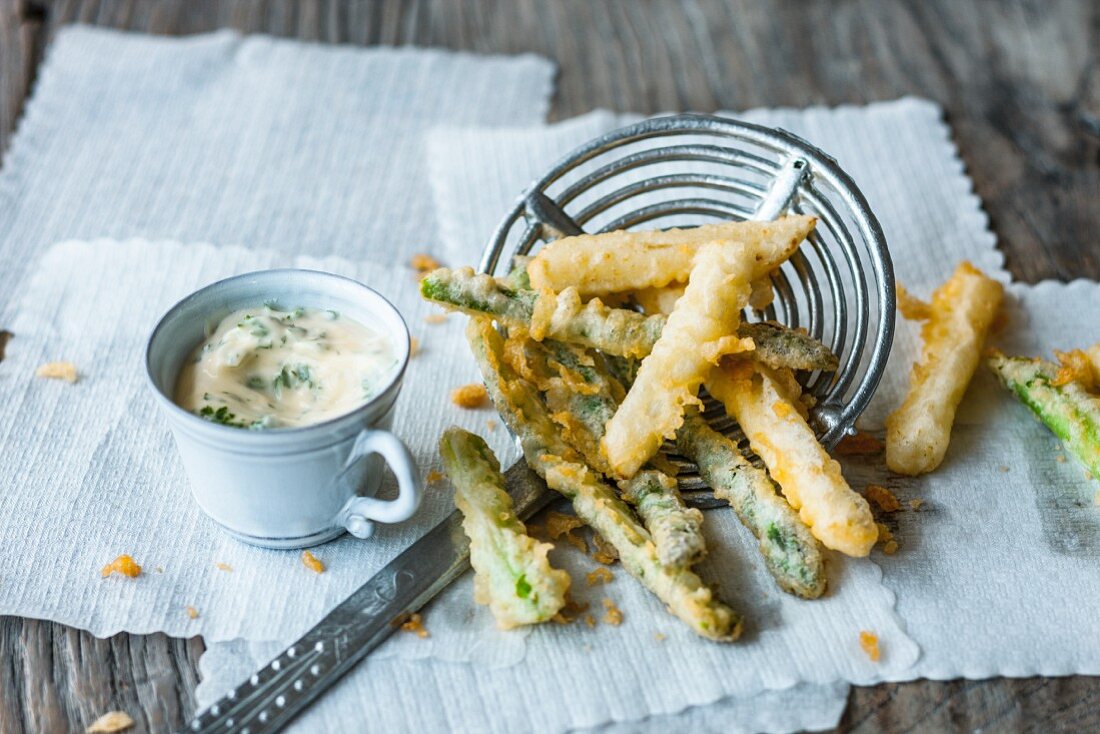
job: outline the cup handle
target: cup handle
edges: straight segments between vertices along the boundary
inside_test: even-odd
[[[408,519],[415,513],[422,499],[423,487],[415,461],[411,453],[401,440],[387,430],[364,430],[358,436],[352,448],[344,467],[345,472],[361,459],[373,454],[381,455],[397,478],[399,491],[398,496],[391,500],[382,500],[372,497],[353,496],[339,513],[337,522],[357,538],[368,538],[373,534],[374,526],[372,521],[395,523]]]

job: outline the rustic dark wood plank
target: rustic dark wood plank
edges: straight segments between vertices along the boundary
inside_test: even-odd
[[[579,0],[476,0],[377,0],[0,0],[0,151],[6,150],[48,41],[60,26],[76,21],[160,34],[189,34],[224,28],[334,43],[438,46],[487,53],[537,52],[555,60],[561,69],[552,114],[558,120],[598,107],[643,112],[856,103],[917,93],[942,103],[1014,275],[1029,282],[1045,278],[1100,277],[1100,251],[1090,238],[1100,227],[1100,7],[1092,0],[986,2],[871,0],[808,3],[797,0]],[[50,623],[0,617],[0,732],[77,730],[109,707],[128,710],[145,727],[158,732],[178,725],[191,708],[201,641],[121,635],[106,640]],[[1083,731],[1100,729],[1100,680],[1082,678],[923,682],[854,689],[840,731]]]
[[[108,710],[126,710],[138,725],[135,731],[162,732],[180,729],[194,710],[198,660],[204,649],[201,638],[177,639],[160,634],[146,635],[119,634],[104,640],[64,626],[41,621],[4,617],[0,619],[0,732],[78,732]]]

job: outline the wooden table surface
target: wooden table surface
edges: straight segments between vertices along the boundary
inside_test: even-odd
[[[0,151],[5,151],[49,40],[61,25],[78,22],[159,34],[193,34],[223,28],[331,43],[437,46],[481,52],[534,52],[555,60],[560,70],[551,117],[564,118],[598,108],[643,112],[862,103],[914,93],[941,103],[1014,276],[1022,280],[1100,278],[1100,249],[1092,238],[1100,232],[1100,2],[1081,1],[851,0],[812,3],[804,0],[575,0],[398,0],[377,2],[330,0],[0,0]],[[121,634],[107,640],[55,623],[0,617],[0,732],[77,732],[105,710],[124,709],[138,720],[140,731],[167,731],[179,727],[192,712],[202,640]],[[853,689],[839,731],[1084,731],[1100,729],[1100,680],[1093,677],[905,683]]]

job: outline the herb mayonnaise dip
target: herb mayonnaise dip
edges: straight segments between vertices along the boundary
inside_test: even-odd
[[[348,413],[372,398],[389,383],[398,363],[393,344],[387,336],[337,312],[311,308],[299,308],[286,311],[268,305],[236,311],[225,317],[186,362],[177,381],[175,402],[183,408],[213,422],[248,429],[290,428],[318,423]]]

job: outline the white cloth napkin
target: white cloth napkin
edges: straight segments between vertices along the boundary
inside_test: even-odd
[[[524,125],[543,121],[552,90],[554,65],[536,56],[482,56],[423,49],[326,46],[225,32],[174,39],[74,26],[61,29],[46,54],[34,92],[0,171],[0,326],[4,329],[30,261],[52,244],[68,239],[141,238],[243,245],[293,254],[336,255],[388,264],[404,263],[412,253],[430,250],[436,241],[436,222],[423,154],[422,133],[433,124]]]
[[[627,697],[612,724],[585,692],[592,680],[566,680],[554,671],[534,671],[522,666],[490,672],[473,665],[377,659],[372,655],[299,717],[290,727],[291,732],[362,732],[368,721],[384,731],[477,733],[492,732],[520,733],[562,731],[613,734],[666,734],[671,731],[705,734],[780,733],[831,729],[840,721],[847,700],[848,686],[839,682],[825,685],[803,684],[780,690],[767,690],[662,715],[647,715],[648,708],[628,708],[635,698],[628,689],[610,695]],[[200,659],[201,683],[196,691],[200,707],[207,706],[282,650],[276,643],[250,643],[239,640],[212,644]],[[614,662],[607,662],[602,677],[614,677]]]

